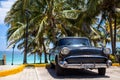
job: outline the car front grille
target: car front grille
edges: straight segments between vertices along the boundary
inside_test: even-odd
[[[73,58],[68,58],[64,59],[69,63],[67,64],[80,64],[83,63],[81,64],[88,63],[106,63],[107,59],[103,57],[71,57]]]

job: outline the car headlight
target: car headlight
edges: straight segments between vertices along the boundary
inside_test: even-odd
[[[66,55],[70,52],[69,48],[65,47],[61,50],[61,54]]]
[[[110,48],[106,48],[103,50],[104,54],[111,54],[111,52]]]

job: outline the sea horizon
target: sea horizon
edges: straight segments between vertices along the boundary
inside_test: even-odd
[[[14,54],[13,65],[16,65],[23,64],[23,53],[20,51],[14,51]],[[4,54],[6,57],[6,65],[11,65],[12,63],[12,57],[13,51],[0,51],[0,61],[3,57]],[[27,55],[27,63],[34,63],[34,55]],[[40,58],[37,54],[36,57],[36,63],[40,63]],[[42,55],[41,59],[42,57],[41,62],[44,63],[44,54],[42,54]]]

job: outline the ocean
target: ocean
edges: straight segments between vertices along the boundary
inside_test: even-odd
[[[18,51],[14,51],[14,56],[13,63],[14,65],[23,64],[23,53],[22,53]],[[0,61],[2,59],[3,55],[6,55],[6,63],[7,65],[11,65],[12,63],[12,51],[0,51]],[[34,63],[34,55],[27,55],[27,63]],[[36,63],[40,63],[40,57],[36,55]],[[41,61],[43,64],[44,62],[44,54],[42,54]]]

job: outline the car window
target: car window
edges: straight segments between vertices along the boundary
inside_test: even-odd
[[[58,46],[67,45],[75,45],[86,46],[90,46],[90,43],[88,39],[84,38],[62,38],[64,39],[60,39],[58,43]]]

